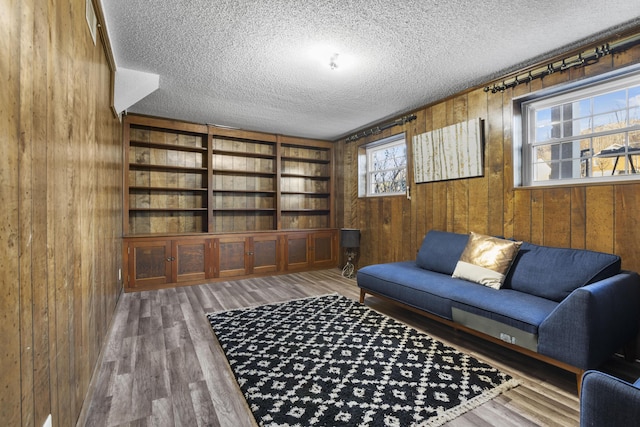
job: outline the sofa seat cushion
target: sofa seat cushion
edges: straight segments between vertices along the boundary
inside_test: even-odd
[[[421,268],[448,275],[452,275],[455,269],[459,259],[466,246],[469,239],[469,235],[435,230],[430,230],[425,236],[423,240],[416,259],[416,264]]]
[[[620,272],[621,262],[620,257],[616,255],[576,249],[546,247],[524,242],[521,246],[514,262],[505,280],[503,287],[560,302],[576,289],[586,285],[612,276]]]
[[[480,286],[475,288],[462,295],[458,295],[452,303],[452,306],[464,311],[488,318],[532,334],[538,334],[538,327],[557,306],[557,302],[521,292],[508,289],[497,290]]]
[[[421,268],[413,261],[371,265],[361,268],[357,273],[358,286],[427,312],[452,320],[451,313],[451,301],[466,292],[471,288],[483,286],[455,278],[448,275]]]

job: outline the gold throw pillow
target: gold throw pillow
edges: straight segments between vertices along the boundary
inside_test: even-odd
[[[471,231],[468,242],[460,258],[451,277],[463,279],[477,283],[496,289],[500,289],[522,243],[521,241],[512,241],[479,234],[472,232]]]

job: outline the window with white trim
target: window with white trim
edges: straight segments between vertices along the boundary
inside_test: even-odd
[[[521,172],[521,177],[516,176],[516,183],[525,186],[559,185],[572,183],[640,179],[640,72],[587,83],[562,92],[522,101],[519,105],[522,136],[521,151],[515,155],[520,156],[521,166],[513,169]]]
[[[404,132],[363,146],[359,148],[359,196],[363,197],[384,196],[405,194],[407,185],[407,148]]]

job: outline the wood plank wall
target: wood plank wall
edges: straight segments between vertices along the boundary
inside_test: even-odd
[[[72,426],[76,422],[121,289],[117,274],[120,265],[122,222],[122,158],[120,125],[110,110],[111,71],[100,39],[95,46],[85,21],[85,1],[0,0],[0,75],[3,79],[0,94],[0,136],[2,143],[0,162],[0,395],[0,426],[42,426],[50,412],[55,426]]]
[[[514,189],[512,151],[512,100],[527,93],[640,62],[640,46],[622,53],[605,57],[596,64],[559,73],[495,94],[485,93],[482,88],[466,92],[416,111],[417,120],[386,130],[383,134],[349,143],[339,141],[336,148],[337,168],[337,213],[339,226],[360,228],[362,233],[359,266],[385,262],[414,259],[422,239],[428,230],[434,229],[465,233],[469,231],[511,237],[549,246],[583,248],[619,254],[623,261],[623,268],[640,271],[640,181],[628,183],[532,189]],[[405,131],[411,152],[411,140],[414,135],[478,117],[484,119],[486,140],[484,177],[433,183],[414,184],[412,180],[412,159],[409,158],[411,201],[404,196],[376,198],[358,198],[357,152],[359,146],[386,136]]]

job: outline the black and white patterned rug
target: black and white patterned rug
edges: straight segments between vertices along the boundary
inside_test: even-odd
[[[468,355],[449,347],[425,334],[340,295],[326,295],[281,303],[208,314],[209,321],[224,351],[238,383],[258,423],[264,426],[427,426],[440,425],[480,405],[517,384],[510,376]]]

